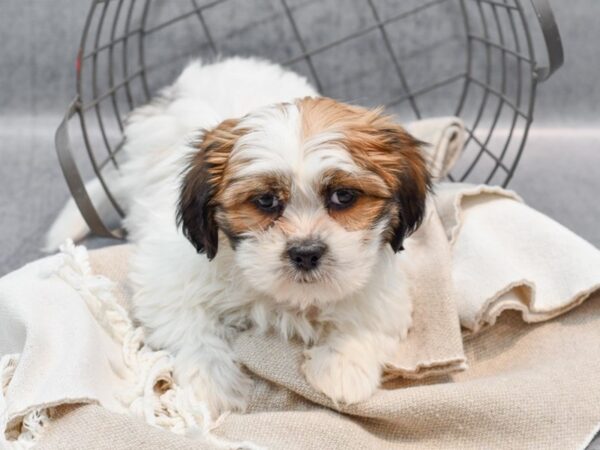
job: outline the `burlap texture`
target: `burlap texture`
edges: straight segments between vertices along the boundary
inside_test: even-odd
[[[236,350],[256,382],[247,414],[231,414],[213,433],[230,439],[247,440],[269,448],[304,449],[308,448],[347,449],[382,448],[405,449],[439,448],[474,449],[538,448],[549,449],[583,448],[592,438],[600,422],[600,296],[595,296],[575,310],[545,323],[525,324],[517,312],[505,312],[494,326],[464,340],[464,351],[470,367],[464,372],[418,380],[397,379],[387,383],[369,401],[338,410],[323,396],[312,389],[299,371],[302,349],[298,344],[284,344],[274,336],[245,336],[236,341]],[[112,413],[100,407],[87,405],[75,408],[52,421],[38,448],[110,448],[114,450],[133,448],[212,448],[200,440],[192,440],[150,427],[137,419]],[[124,282],[127,248],[116,247],[90,253],[94,270],[120,281],[120,299],[128,298]]]
[[[546,323],[531,325],[523,323],[517,313],[504,313],[494,326],[465,341],[465,352],[469,361],[469,370],[458,374],[420,381],[398,380],[385,386],[369,402],[337,412],[320,396],[307,386],[297,368],[300,349],[292,346],[289,352],[280,352],[267,337],[251,354],[242,353],[242,358],[259,376],[248,414],[232,414],[214,433],[232,438],[250,440],[269,448],[304,449],[308,448],[347,449],[383,448],[406,449],[446,448],[451,449],[574,449],[583,448],[592,438],[600,420],[600,393],[598,376],[600,369],[600,299],[597,295],[575,310]],[[37,448],[50,449],[110,448],[114,450],[137,448],[157,449],[182,448],[211,448],[200,441],[193,441],[146,425],[137,419],[112,413],[97,406],[82,406],[54,421]],[[259,378],[268,373],[269,381]]]

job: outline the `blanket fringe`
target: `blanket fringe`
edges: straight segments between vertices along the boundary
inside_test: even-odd
[[[123,360],[128,371],[131,384],[126,391],[117,393],[117,398],[123,407],[123,411],[141,417],[150,425],[193,438],[202,438],[212,446],[229,449],[248,449],[253,450],[263,448],[251,442],[236,442],[215,435],[211,432],[224,420],[226,414],[214,420],[205,402],[199,401],[191,390],[177,385],[173,378],[173,357],[167,352],[153,350],[144,344],[143,328],[134,326],[126,310],[117,301],[113,293],[114,283],[107,278],[93,274],[85,247],[76,245],[69,240],[59,248],[64,261],[55,274],[80,294],[94,317],[114,340],[121,344]],[[9,442],[15,450],[27,449],[33,446],[42,434],[50,419],[49,409],[38,409],[25,416],[21,422],[20,432],[9,436]],[[1,358],[0,371],[3,391],[10,381],[18,362],[18,355],[8,355],[13,359]],[[0,394],[0,407],[3,398]]]
[[[32,448],[43,433],[49,421],[49,408],[35,409],[24,416],[21,423],[16,424],[7,429],[4,436],[0,437],[0,444],[9,449],[14,450],[24,450]],[[7,422],[5,402],[5,396],[19,362],[20,354],[6,354],[0,360],[0,415],[0,424],[4,427]]]

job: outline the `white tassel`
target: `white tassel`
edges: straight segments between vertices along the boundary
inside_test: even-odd
[[[108,278],[93,275],[85,246],[76,246],[70,239],[60,249],[64,261],[56,270],[55,274],[77,291],[96,320],[115,341],[121,344],[123,358],[131,383],[127,390],[115,394],[125,411],[142,418],[149,424],[181,435],[198,436],[214,446],[230,449],[260,449],[252,442],[237,442],[218,437],[210,432],[224,420],[225,414],[213,422],[206,403],[197,401],[191,392],[176,385],[173,379],[173,359],[166,351],[155,351],[144,345],[144,333],[142,328],[134,326],[126,310],[117,301],[112,292],[114,285]],[[10,434],[8,442],[0,436],[0,444],[7,444],[10,449],[19,450],[31,448],[41,436],[52,417],[48,409],[37,409],[26,415],[22,420],[20,429]],[[18,363],[19,355],[5,355],[0,361],[0,411],[5,411],[4,396]],[[6,417],[0,416],[0,425],[6,425]]]
[[[128,412],[143,418],[148,424],[165,429],[178,434],[194,434],[199,431],[201,436],[212,445],[222,448],[238,448],[256,449],[261,448],[250,442],[237,442],[218,437],[210,432],[223,421],[225,415],[213,422],[206,402],[197,401],[192,393],[175,384],[173,378],[173,358],[166,351],[155,351],[144,345],[144,333],[142,328],[134,326],[127,312],[117,301],[112,292],[114,285],[108,278],[93,275],[90,265],[86,249],[80,246],[75,246],[71,240],[61,247],[65,262],[57,275],[78,290],[92,314],[110,336],[122,345],[123,360],[130,373],[131,384],[127,391],[118,393],[117,397]],[[44,422],[40,421],[42,430]]]
[[[93,275],[85,246],[75,246],[69,239],[60,249],[64,261],[56,270],[55,274],[77,291],[96,320],[115,341],[121,344],[123,358],[131,383],[127,390],[116,394],[125,411],[142,418],[149,424],[181,435],[198,436],[214,446],[231,449],[260,449],[252,442],[237,442],[218,437],[210,433],[225,419],[224,415],[213,421],[206,403],[197,401],[191,392],[176,385],[173,380],[173,359],[166,351],[155,351],[144,345],[144,334],[142,328],[134,326],[126,311],[117,301],[112,292],[114,285],[108,278]],[[30,449],[42,435],[51,418],[50,409],[37,409],[23,417],[19,431],[17,426],[7,434],[8,441],[0,437],[0,443],[14,450]],[[19,361],[19,355],[5,355],[0,361],[0,411],[5,412],[4,396]],[[0,425],[6,425],[7,418],[0,415]]]

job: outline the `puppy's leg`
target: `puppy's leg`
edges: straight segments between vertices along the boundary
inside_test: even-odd
[[[372,396],[379,386],[383,367],[393,356],[401,339],[405,338],[412,323],[412,306],[407,295],[403,298],[396,296],[391,297],[388,304],[371,304],[371,308],[358,309],[345,316],[346,320],[339,321],[329,333],[320,340],[317,345],[305,351],[306,359],[303,366],[303,371],[309,383],[337,403],[351,404],[365,400]]]
[[[382,368],[390,354],[390,349],[397,345],[399,338],[374,332],[358,332],[350,334],[334,331],[325,342],[310,349],[305,352],[306,359],[303,366],[303,370],[308,381],[313,387],[322,392],[337,403],[352,404],[365,400],[371,397],[380,384]]]
[[[227,341],[220,331],[212,332],[195,330],[186,336],[176,352],[174,366],[174,376],[177,383],[184,388],[191,386],[198,400],[207,402],[212,414],[216,416],[228,410],[236,410],[243,411],[246,407],[247,400],[252,386],[252,381],[242,371],[236,362],[235,357]]]

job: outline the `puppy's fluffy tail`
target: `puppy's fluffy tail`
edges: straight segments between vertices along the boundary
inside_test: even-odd
[[[54,252],[69,238],[76,242],[81,240],[89,234],[90,230],[79,210],[73,198],[67,201],[54,221],[45,236],[42,250],[45,252]],[[100,217],[104,217],[111,212],[112,207],[108,198],[99,180],[96,177],[85,184],[86,190]],[[111,173],[106,177],[106,181],[111,188],[114,186],[118,188],[118,178],[115,173]]]

